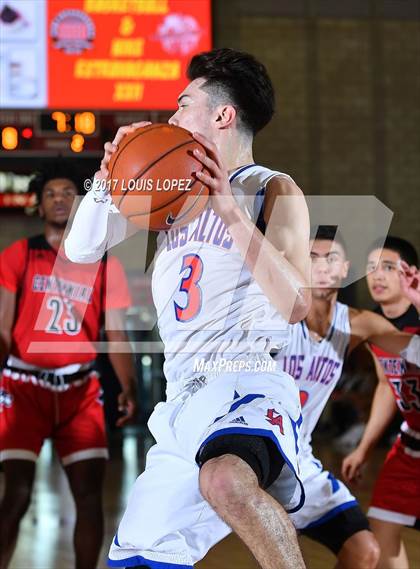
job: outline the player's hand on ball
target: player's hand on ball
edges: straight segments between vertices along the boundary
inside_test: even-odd
[[[232,193],[227,169],[224,165],[216,145],[204,136],[195,132],[193,136],[206,150],[206,154],[197,149],[193,151],[195,158],[202,163],[206,171],[197,171],[195,176],[209,188],[212,201],[212,206],[215,212],[226,221],[226,217],[234,211],[238,206],[236,201]]]
[[[108,170],[108,165],[111,158],[114,152],[118,151],[118,146],[124,136],[138,129],[152,124],[150,121],[140,121],[142,122],[137,122],[130,125],[123,126],[119,128],[112,142],[106,142],[104,146],[105,151],[101,163],[99,171],[95,173],[95,178],[100,179],[106,179],[109,173]]]
[[[118,408],[119,412],[125,414],[117,420],[116,425],[117,427],[121,427],[126,425],[126,424],[134,422],[138,412],[138,408],[137,401],[136,391],[134,387],[122,391],[118,397]]]
[[[401,288],[404,294],[416,308],[420,313],[420,272],[418,268],[414,265],[410,266],[404,261],[400,261],[399,266],[399,273]]]
[[[343,459],[341,471],[342,476],[345,482],[355,484],[361,480],[362,476],[362,467],[366,460],[366,454],[363,450],[356,448],[355,450]]]

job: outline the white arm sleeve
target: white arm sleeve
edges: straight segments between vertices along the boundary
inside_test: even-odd
[[[414,364],[418,367],[420,367],[420,336],[413,335],[407,347],[400,352],[400,355],[407,361]]]
[[[106,250],[119,243],[125,239],[127,230],[127,221],[112,203],[111,197],[104,192],[96,191],[95,182],[93,188],[83,198],[75,215],[71,229],[64,243],[65,254],[72,262],[83,263],[90,263],[95,262],[102,258]]]

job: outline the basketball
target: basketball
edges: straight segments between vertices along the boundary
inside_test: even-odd
[[[209,190],[194,174],[204,167],[193,155],[193,150],[197,148],[205,153],[204,148],[192,137],[191,133],[180,127],[167,124],[152,124],[137,130],[125,136],[109,162],[109,185],[113,202],[123,216],[139,227],[156,231],[166,230],[189,223],[202,212],[208,202]]]

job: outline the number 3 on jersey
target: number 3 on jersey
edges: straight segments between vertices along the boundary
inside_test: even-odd
[[[177,320],[181,322],[188,322],[192,320],[197,316],[201,309],[202,303],[202,292],[201,288],[198,284],[202,276],[203,270],[203,263],[200,257],[195,254],[188,254],[183,257],[180,273],[181,275],[184,271],[188,271],[186,275],[182,279],[180,284],[179,291],[186,293],[186,301],[185,306],[181,306],[174,301],[175,315]]]

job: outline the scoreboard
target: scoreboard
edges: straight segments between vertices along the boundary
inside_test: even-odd
[[[89,110],[53,110],[49,111],[25,110],[0,110],[0,151],[5,151],[4,156],[45,155],[69,155],[80,153],[84,155],[99,156],[103,151],[104,142],[111,140],[120,126],[143,120],[150,120],[154,122],[167,122],[173,111],[120,111],[108,112]]]
[[[88,112],[118,109],[166,110],[175,109],[177,96],[186,84],[185,72],[188,61],[194,54],[211,48],[211,0],[0,0],[0,109],[84,109]],[[73,116],[70,121],[79,120]]]

